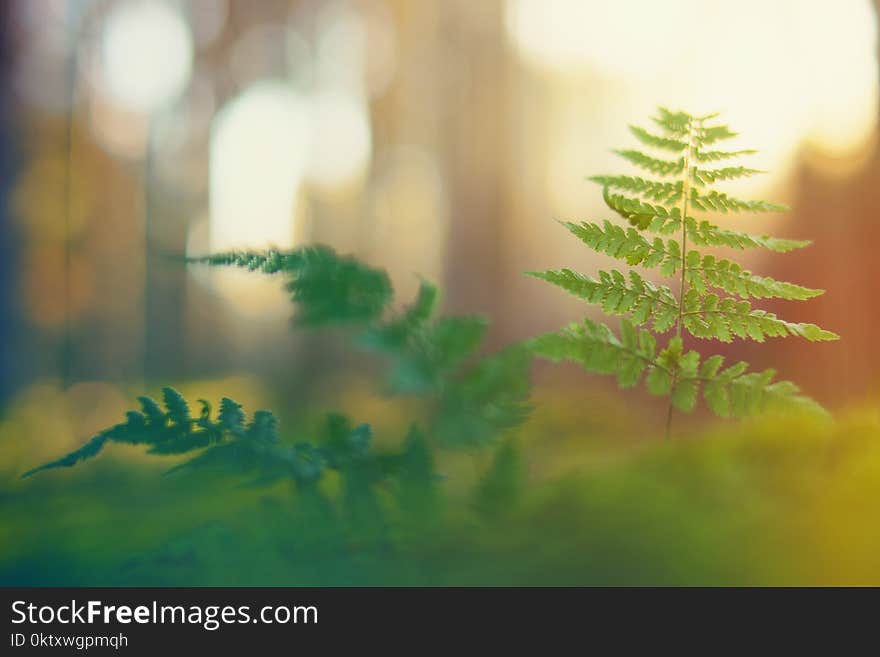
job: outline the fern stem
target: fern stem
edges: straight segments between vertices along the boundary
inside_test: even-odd
[[[688,203],[690,192],[690,176],[693,142],[693,127],[689,123],[687,137],[687,147],[683,158],[684,160],[682,187],[681,214],[682,220],[681,236],[682,262],[680,273],[679,302],[679,311],[676,323],[676,336],[681,338],[681,331],[683,320],[683,301],[686,289],[687,259],[687,221]]]
[[[676,321],[676,336],[681,339],[684,309],[683,305],[687,281],[687,238],[688,234],[687,225],[688,202],[690,194],[691,163],[693,144],[693,123],[689,120],[686,141],[687,146],[683,158],[681,208],[681,252],[682,260],[680,274],[680,280],[678,306],[678,315]],[[671,426],[673,410],[672,396],[670,398],[667,413],[665,436],[667,440],[671,438]],[[678,382],[677,369],[672,376],[672,389],[674,390]]]

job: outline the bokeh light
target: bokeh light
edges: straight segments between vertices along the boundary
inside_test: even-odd
[[[250,87],[221,110],[214,120],[211,132],[209,185],[210,201],[209,249],[214,252],[235,249],[276,247],[289,248],[293,246],[295,211],[310,152],[311,132],[309,106],[304,98],[283,81],[262,81]],[[247,312],[276,315],[285,308],[276,281],[261,280],[242,272],[225,271],[212,274],[217,290],[234,302],[233,306]]]
[[[308,172],[309,181],[321,187],[337,187],[355,179],[363,173],[370,159],[371,151],[371,137],[369,121],[365,104],[357,99],[341,93],[317,94],[311,101],[313,120],[313,140]]]
[[[221,110],[214,121],[211,137],[210,166],[211,250],[274,245],[282,248],[291,246],[293,214],[296,198],[307,163],[311,140],[310,117],[307,102],[284,82],[264,81],[254,85]]]
[[[104,79],[109,93],[116,102],[128,109],[149,113],[168,105],[176,100],[185,88],[191,75],[193,51],[192,36],[185,18],[177,5],[165,0],[127,0],[114,6],[106,20],[102,45],[102,58]]]

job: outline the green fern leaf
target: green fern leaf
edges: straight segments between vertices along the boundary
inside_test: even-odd
[[[166,418],[165,412],[161,408],[153,399],[147,396],[139,396],[137,399],[141,406],[143,415],[150,426],[164,426]]]
[[[682,185],[679,181],[674,183],[649,180],[640,177],[622,176],[593,176],[588,179],[610,189],[622,189],[641,196],[646,199],[662,203],[673,203],[679,200],[682,194]]]
[[[750,271],[742,269],[740,265],[727,259],[716,259],[714,255],[706,255],[701,258],[697,251],[689,251],[689,272],[694,273],[694,279],[701,281],[697,284],[702,287],[701,292],[706,293],[706,287],[715,287],[744,298],[776,298],[790,300],[807,300],[823,294],[824,290],[808,288],[788,282],[778,281],[772,278],[754,275]]]
[[[640,342],[631,340],[622,343],[607,325],[585,320],[580,324],[573,324],[558,333],[545,334],[530,341],[529,345],[532,351],[556,362],[566,360],[578,363],[588,370],[596,373],[617,375],[619,385],[629,387],[637,384],[644,370],[652,366],[653,360]],[[633,334],[632,325],[623,319],[622,325],[627,326],[625,333]]]
[[[637,139],[646,145],[664,150],[675,152],[683,152],[688,145],[681,140],[658,136],[651,133],[638,126],[630,126],[630,130]]]
[[[453,378],[444,386],[433,422],[435,435],[442,444],[450,446],[477,446],[489,444],[503,431],[523,423],[533,409],[528,402],[530,388],[528,374],[531,364],[531,353],[521,346],[514,346],[479,361],[459,375]]]
[[[594,223],[585,222],[580,224],[566,222],[562,223],[568,230],[595,251],[626,261],[629,265],[641,265],[648,268],[656,267],[671,257],[675,257],[668,252],[666,244],[659,238],[650,241],[632,227],[626,230],[606,220],[601,227]]]
[[[291,272],[300,267],[302,262],[302,255],[300,251],[284,252],[273,249],[263,251],[236,251],[197,257],[185,258],[186,262],[197,264],[204,264],[212,266],[230,266],[269,274]]]
[[[603,197],[607,206],[633,225],[641,229],[647,229],[653,226],[657,227],[649,229],[661,232],[661,228],[668,220],[680,221],[681,215],[678,208],[670,208],[657,204],[650,204],[637,199],[617,194],[611,194],[606,187],[603,191]]]
[[[754,235],[732,230],[722,229],[705,220],[698,221],[692,217],[687,218],[687,237],[697,245],[706,246],[723,246],[742,250],[750,248],[762,248],[779,253],[785,253],[811,245],[811,241],[774,238],[767,235]]]
[[[361,336],[361,342],[365,347],[393,352],[402,349],[413,340],[415,335],[425,326],[436,308],[438,293],[437,287],[426,281],[422,281],[416,300],[402,315],[384,323],[377,323],[367,328]]]
[[[220,266],[233,266],[269,274],[282,273],[288,276],[287,288],[301,311],[296,321],[304,325],[318,325],[336,323],[365,323],[380,317],[392,297],[392,289],[386,272],[368,266],[353,258],[338,256],[330,247],[312,246],[290,252],[268,251],[263,253],[245,252],[233,252],[189,259],[189,262]]]
[[[717,339],[729,343],[733,336],[762,342],[768,337],[778,337],[797,336],[812,341],[828,341],[840,339],[838,335],[812,324],[790,322],[780,319],[774,314],[763,310],[753,309],[748,301],[739,301],[732,298],[720,298],[713,294],[700,295],[693,287],[685,297],[683,320],[683,325],[694,337]]]
[[[801,394],[799,388],[790,381],[774,381],[775,373],[772,369],[756,372],[747,372],[748,365],[744,362],[740,362],[724,370],[719,370],[725,358],[716,355],[705,361],[704,366],[693,380],[702,383],[704,399],[711,410],[721,417],[744,417],[769,412],[787,412],[810,413],[825,416],[828,412],[813,400]],[[706,366],[711,360],[711,367]]]
[[[566,361],[579,362],[589,369],[604,374],[610,374],[615,372],[617,356],[624,350],[618,339],[606,325],[584,320],[583,324],[572,324],[558,333],[550,333],[539,336],[530,340],[529,345],[532,351],[555,362]]]
[[[740,156],[756,154],[758,151],[750,149],[730,151],[706,150],[698,149],[692,154],[696,162],[713,162],[740,157]]]
[[[701,148],[705,146],[711,145],[717,142],[738,136],[738,133],[731,131],[729,127],[725,125],[708,126],[698,125],[693,131],[692,139],[697,148]]]
[[[61,458],[28,471],[23,476],[28,477],[40,471],[62,467],[70,467],[83,460],[94,457],[110,442],[138,445],[149,444],[149,454],[180,454],[190,452],[229,439],[241,438],[246,434],[242,429],[244,418],[240,405],[227,398],[222,399],[220,415],[216,423],[212,422],[209,415],[210,405],[203,403],[203,413],[197,422],[190,417],[189,405],[180,393],[167,386],[162,392],[167,411],[163,411],[155,401],[148,397],[138,397],[144,412],[134,411],[127,412],[125,422],[116,425],[96,435],[82,447]],[[246,432],[250,438],[259,432],[263,439],[277,438],[275,417],[266,411],[257,411]]]
[[[86,444],[63,457],[29,470],[22,475],[22,478],[27,478],[42,471],[63,467],[71,467],[75,465],[79,462],[93,457],[97,455],[111,438],[111,432],[104,432],[93,437]]]
[[[229,398],[225,397],[221,399],[220,409],[218,417],[220,428],[236,436],[242,435],[245,429],[245,424],[246,418],[241,405]]]
[[[760,170],[741,166],[735,166],[715,169],[701,169],[696,167],[692,168],[691,173],[693,182],[699,185],[707,185],[716,182],[741,178],[759,174],[764,172]]]
[[[670,289],[665,286],[657,286],[641,277],[637,272],[631,271],[628,278],[616,270],[609,272],[600,271],[598,280],[586,275],[564,269],[539,272],[528,272],[529,275],[551,283],[590,303],[600,305],[604,312],[611,314],[626,314],[634,324],[639,325],[655,319],[655,330],[661,331],[668,330],[670,317],[674,317],[677,312],[677,302]]]
[[[629,149],[613,151],[636,166],[656,174],[663,176],[680,174],[684,169],[684,159],[672,160],[673,161],[656,158],[635,150]]]
[[[162,389],[164,403],[167,409],[167,416],[174,424],[183,426],[188,425],[191,419],[189,407],[186,401],[180,393],[170,387],[166,387]]]
[[[704,193],[693,187],[690,193],[690,203],[697,209],[704,211],[717,211],[722,213],[747,211],[752,212],[783,212],[789,209],[788,206],[757,200],[744,200],[732,197],[727,194],[713,190]]]
[[[693,116],[681,111],[674,112],[660,106],[657,114],[652,120],[665,131],[673,135],[686,136],[693,120]]]

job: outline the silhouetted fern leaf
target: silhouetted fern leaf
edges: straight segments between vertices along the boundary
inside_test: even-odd
[[[108,442],[114,442],[149,446],[148,452],[156,454],[182,454],[218,443],[227,439],[245,435],[243,426],[244,418],[240,405],[228,398],[221,399],[221,412],[216,422],[210,419],[210,406],[203,401],[203,410],[198,419],[192,419],[187,401],[173,388],[167,387],[162,390],[164,409],[152,398],[144,396],[138,398],[142,411],[127,411],[125,422],[116,425],[94,436],[87,444],[62,458],[32,469],[22,476],[27,477],[44,470],[72,466],[80,461],[96,456]],[[274,417],[266,411],[256,411],[254,420],[248,428],[247,435],[258,430],[254,427],[259,425],[261,432],[274,423]]]

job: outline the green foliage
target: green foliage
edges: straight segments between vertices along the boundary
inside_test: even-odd
[[[168,472],[210,470],[249,478],[250,485],[268,485],[280,480],[290,480],[308,499],[323,498],[317,487],[329,472],[337,473],[343,484],[342,507],[353,523],[373,528],[382,524],[383,512],[377,498],[377,487],[393,482],[412,499],[402,503],[409,511],[417,507],[423,511],[433,509],[432,488],[437,477],[429,448],[415,427],[399,451],[378,452],[372,449],[372,429],[364,423],[353,428],[346,416],[330,413],[316,441],[299,441],[290,445],[281,440],[274,414],[259,409],[248,422],[240,405],[229,398],[222,399],[217,419],[212,419],[210,405],[201,399],[202,411],[198,419],[191,418],[188,403],[175,389],[163,388],[164,409],[147,396],[139,398],[142,411],[128,411],[126,421],[97,435],[83,447],[62,458],[24,473],[25,478],[47,469],[72,466],[80,461],[97,455],[108,442],[147,445],[149,454],[188,455],[188,459],[172,467]],[[329,501],[320,502],[329,510]]]
[[[309,318],[320,317],[320,323],[310,319],[304,323],[355,325],[358,332],[355,340],[360,346],[386,356],[390,362],[387,384],[390,393],[421,396],[432,410],[427,435],[446,445],[480,445],[490,443],[503,431],[524,421],[530,409],[528,404],[530,355],[526,349],[514,348],[486,357],[479,357],[488,327],[484,318],[476,316],[437,316],[438,290],[433,284],[423,280],[414,303],[400,312],[392,309],[393,291],[385,273],[353,259],[339,256],[327,247],[309,247],[291,252],[237,253],[220,254],[194,260],[205,264],[233,266],[285,276],[299,313]],[[342,289],[324,294],[333,281],[342,281]]]
[[[523,495],[525,479],[525,465],[521,451],[517,443],[508,440],[499,447],[488,470],[477,486],[474,504],[477,511],[485,518],[491,520],[498,520],[515,508],[519,499]]]
[[[722,213],[781,212],[786,206],[759,200],[742,200],[710,187],[715,183],[757,174],[761,171],[736,164],[712,169],[701,164],[731,159],[755,152],[750,150],[725,151],[710,149],[711,145],[737,135],[726,126],[713,123],[714,115],[701,117],[660,108],[654,120],[662,135],[632,126],[633,136],[649,147],[677,154],[677,159],[668,160],[635,150],[616,151],[625,159],[661,179],[623,175],[597,176],[590,179],[602,186],[606,206],[630,224],[626,229],[609,221],[562,224],[591,250],[622,260],[628,265],[657,270],[661,278],[677,278],[676,288],[650,281],[635,271],[600,271],[595,277],[565,269],[528,273],[559,287],[608,313],[622,316],[620,338],[608,326],[588,321],[531,340],[530,347],[535,353],[555,361],[571,360],[591,371],[616,376],[620,387],[634,386],[644,379],[651,394],[670,396],[670,405],[684,411],[692,411],[701,392],[708,407],[721,417],[740,417],[772,409],[794,408],[821,412],[819,405],[803,396],[793,383],[774,380],[774,371],[749,372],[744,362],[722,369],[722,356],[704,358],[696,351],[683,351],[683,332],[695,338],[731,342],[735,337],[763,342],[766,338],[795,336],[811,341],[838,340],[838,335],[812,324],[790,322],[752,306],[750,299],[808,300],[825,292],[753,273],[734,261],[692,247],[760,248],[781,253],[808,246],[809,242],[776,238],[721,228],[708,219],[691,216],[693,210]],[[658,349],[657,337],[674,330],[664,349]]]
[[[620,339],[607,325],[588,320],[570,326],[557,333],[546,334],[533,339],[531,345],[535,353],[556,362],[566,360],[580,363],[588,371],[616,376],[620,388],[637,386],[643,379],[649,391],[655,395],[671,395],[671,402],[678,409],[689,412],[694,409],[701,389],[707,405],[721,417],[742,417],[771,410],[797,409],[821,413],[825,413],[817,403],[802,395],[795,385],[787,381],[774,381],[775,372],[770,369],[759,372],[749,372],[744,361],[722,369],[724,358],[718,354],[704,360],[696,350],[684,351],[681,337],[673,337],[665,348],[659,351],[655,336],[647,329],[637,330],[630,321],[622,319]]]
[[[439,506],[438,476],[434,457],[431,448],[422,432],[414,425],[407,436],[405,447],[399,459],[398,472],[398,492],[402,511],[405,518],[414,524],[423,524],[437,513]]]
[[[528,400],[530,387],[527,375],[531,361],[531,353],[522,346],[512,346],[494,355],[480,360],[460,376],[451,380],[444,386],[433,416],[434,433],[438,440],[447,445],[483,445],[488,444],[504,431],[522,424],[531,413],[532,407]]]
[[[420,396],[428,410],[426,427],[413,426],[400,449],[378,453],[372,449],[372,430],[368,424],[354,426],[346,416],[332,413],[315,440],[288,444],[280,439],[276,419],[269,411],[256,411],[249,423],[240,405],[224,397],[215,420],[210,404],[202,399],[199,417],[192,416],[188,402],[173,388],[163,388],[163,406],[148,397],[140,397],[141,411],[129,411],[126,421],[100,433],[79,450],[25,473],[29,476],[43,470],[70,466],[98,454],[108,442],[148,445],[148,453],[163,455],[190,455],[188,459],[172,468],[171,472],[211,469],[248,476],[252,485],[266,485],[281,480],[292,480],[316,510],[331,508],[318,487],[329,471],[341,477],[343,513],[358,531],[384,531],[385,515],[378,488],[389,484],[410,500],[399,503],[405,517],[436,509],[434,488],[437,477],[429,442],[450,446],[480,446],[491,444],[502,432],[523,422],[528,414],[530,351],[518,346],[484,358],[479,355],[487,329],[485,320],[475,316],[437,317],[438,290],[424,281],[413,304],[399,313],[390,309],[394,294],[387,273],[350,257],[343,257],[326,247],[308,247],[294,251],[240,252],[197,258],[194,262],[217,266],[233,266],[283,277],[297,309],[297,323],[304,326],[331,325],[355,327],[357,344],[386,355],[391,362],[387,388],[394,393]]]
[[[271,250],[263,252],[234,252],[192,259],[191,261],[216,266],[234,266],[268,274],[283,273],[289,277],[286,286],[299,309],[298,322],[304,325],[317,325],[333,323],[358,323],[367,322],[381,316],[393,295],[390,280],[384,271],[372,268],[351,257],[340,257],[329,247],[315,246],[288,252]]]
[[[130,410],[126,415],[126,421],[99,433],[81,448],[61,458],[31,470],[22,476],[27,477],[44,470],[62,467],[70,467],[83,460],[96,456],[108,442],[114,442],[149,446],[148,452],[154,454],[178,454],[206,447],[220,442],[227,438],[259,437],[270,427],[274,427],[274,418],[265,411],[258,411],[250,425],[245,425],[244,415],[239,404],[228,398],[222,398],[217,421],[210,418],[211,406],[206,400],[198,400],[202,408],[199,418],[191,418],[188,402],[175,390],[166,386],[163,390],[164,409],[152,398],[144,396],[138,398],[142,410]]]

